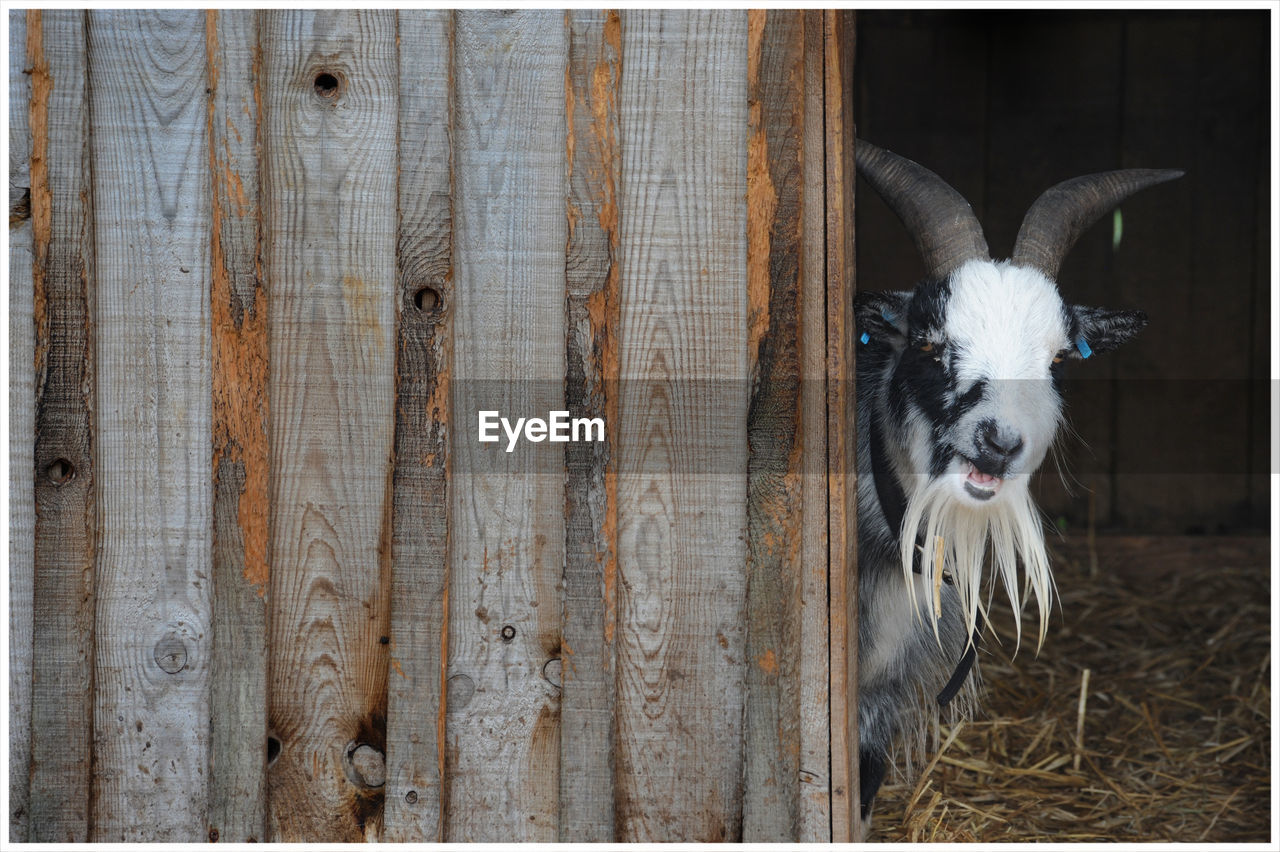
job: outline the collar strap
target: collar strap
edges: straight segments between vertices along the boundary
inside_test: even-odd
[[[937,696],[937,701],[940,707],[946,707],[958,693],[973,667],[976,657],[977,645],[985,628],[985,624],[982,614],[977,613],[975,628],[971,641],[957,665],[950,679],[943,689]]]

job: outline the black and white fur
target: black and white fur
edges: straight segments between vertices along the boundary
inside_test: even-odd
[[[981,630],[995,576],[1000,578],[1017,616],[1029,592],[1039,604],[1039,639],[1043,641],[1053,588],[1039,514],[1028,490],[1029,480],[1050,450],[1063,420],[1060,384],[1066,363],[1113,349],[1139,332],[1148,321],[1142,312],[1079,307],[1064,303],[1055,281],[1057,262],[1086,226],[1120,200],[1107,195],[1066,201],[1094,218],[1081,224],[1079,209],[1066,210],[1067,233],[1049,233],[1057,242],[1046,259],[1033,234],[1009,261],[991,261],[975,219],[956,240],[929,232],[952,218],[912,208],[935,204],[968,205],[930,171],[859,141],[859,168],[913,230],[932,274],[909,291],[859,294],[856,304],[857,331],[859,588],[859,696],[860,780],[864,819],[898,744],[910,760],[920,752],[939,706],[936,698]],[[1028,215],[1024,231],[1053,230],[1051,189]],[[1108,174],[1131,178],[1120,197],[1181,173],[1128,171]],[[894,201],[894,192],[912,192],[911,180],[936,181],[938,196]],[[954,710],[969,713],[976,699],[976,673],[958,694]],[[896,169],[905,165],[913,170],[904,188]]]

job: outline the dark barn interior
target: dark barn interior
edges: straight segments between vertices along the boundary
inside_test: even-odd
[[[1134,196],[1087,232],[1067,258],[1059,279],[1067,301],[1146,310],[1151,325],[1125,348],[1073,369],[1065,391],[1072,428],[1061,448],[1062,477],[1048,460],[1035,487],[1046,515],[1064,534],[1054,541],[1060,599],[1043,651],[988,639],[983,653],[988,701],[977,720],[938,731],[944,747],[920,777],[900,777],[877,807],[873,836],[887,840],[1266,840],[1271,782],[1268,540],[1271,427],[1270,419],[1270,116],[1268,12],[1048,11],[863,11],[857,15],[856,116],[858,136],[915,160],[940,174],[972,203],[996,257],[1007,256],[1026,209],[1043,189],[1076,175],[1127,167],[1183,168],[1185,178]],[[908,289],[924,271],[906,232],[878,196],[860,181],[856,222],[859,289]]]
[[[1088,522],[1090,493],[1098,526],[1194,535],[1267,528],[1268,370],[1270,277],[1268,44],[1265,12],[871,12],[858,14],[857,127],[860,136],[932,168],[971,201],[996,256],[1007,256],[1024,213],[1040,192],[1061,180],[1088,173],[1126,167],[1183,168],[1184,179],[1133,196],[1121,208],[1122,229],[1101,221],[1069,252],[1059,280],[1069,301],[1142,309],[1150,315],[1150,325],[1131,345],[1070,373],[1067,392],[1073,426],[1083,440],[1064,443],[1064,468],[1080,481],[1068,495],[1055,474],[1042,478],[1041,501],[1047,512],[1076,528]],[[881,200],[860,183],[857,223],[858,287],[871,290],[908,288],[923,271],[905,232]]]

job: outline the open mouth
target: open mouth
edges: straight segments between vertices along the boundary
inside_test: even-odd
[[[997,493],[1004,481],[1001,477],[981,471],[973,462],[961,456],[968,470],[964,484],[965,491],[973,498],[983,501],[990,499]]]

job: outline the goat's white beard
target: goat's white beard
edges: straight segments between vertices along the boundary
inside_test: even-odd
[[[1021,608],[1028,589],[1034,592],[1038,605],[1039,621],[1037,651],[1044,640],[1054,588],[1039,515],[1026,486],[1010,490],[997,505],[976,507],[956,500],[954,487],[945,477],[931,478],[922,475],[906,506],[900,544],[902,564],[914,612],[932,614],[933,629],[937,638],[941,578],[937,572],[948,569],[959,597],[971,642],[980,610],[986,618],[995,582],[993,576],[988,578],[986,604],[980,599],[988,548],[995,573],[1000,575],[1010,600],[1019,644],[1021,636]],[[934,589],[934,602],[922,607],[917,604],[913,579],[913,558],[918,539],[922,544],[919,563],[924,587]],[[1017,567],[1020,558],[1025,568],[1023,583],[1019,585]],[[936,563],[941,548],[943,565]]]

